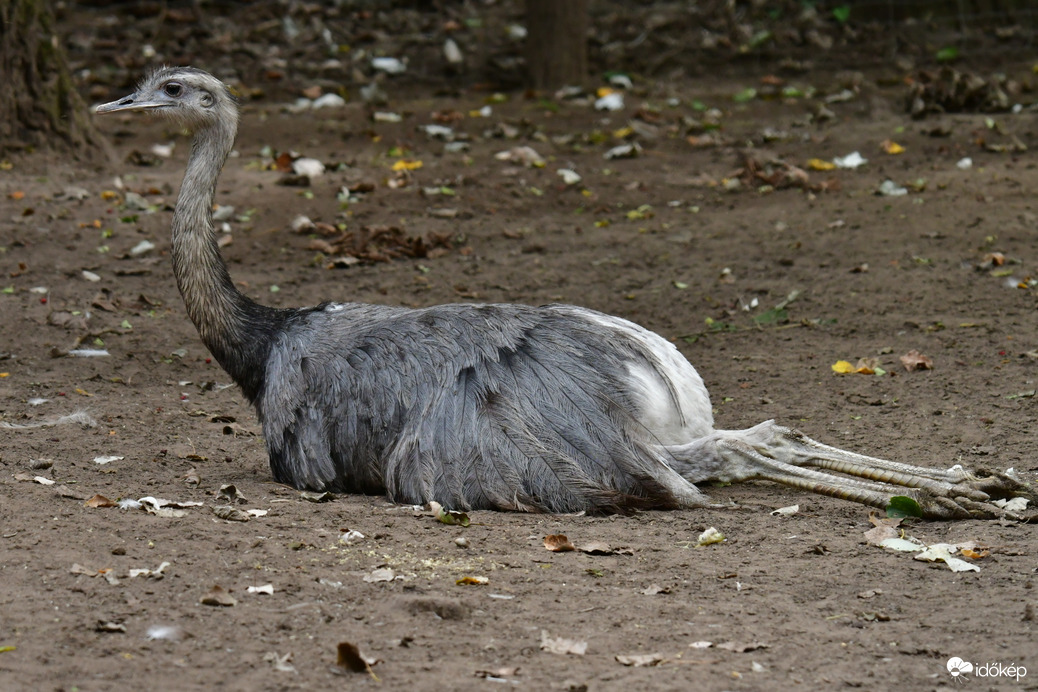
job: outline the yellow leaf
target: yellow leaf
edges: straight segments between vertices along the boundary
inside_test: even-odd
[[[614,93],[614,89],[607,87],[601,87],[597,89],[596,94],[597,97],[600,98],[604,97],[610,94]]]
[[[891,140],[886,140],[881,143],[881,145],[884,151],[888,154],[894,155],[903,153],[906,150],[903,146]]]
[[[119,196],[117,192],[110,190],[104,190],[101,194],[101,198],[107,201],[119,198]]]
[[[93,395],[81,388],[76,388],[74,391],[79,394],[83,396],[92,397]]]
[[[10,373],[8,372],[0,372],[0,378],[4,378],[9,377]]]
[[[841,374],[846,374],[853,373],[855,370],[854,366],[847,361],[841,360],[833,364],[831,367],[834,372]]]
[[[423,167],[423,162],[420,160],[410,160],[402,159],[395,162],[392,167],[392,171],[404,171],[402,170],[410,171],[419,169]]]
[[[622,139],[631,136],[634,132],[633,128],[629,127],[625,127],[614,130],[612,134],[615,138]]]
[[[489,578],[482,576],[466,576],[456,580],[456,585],[485,585],[489,583]]]
[[[808,168],[817,171],[825,171],[832,170],[836,168],[835,164],[831,163],[831,162],[816,158],[812,158],[807,163]]]

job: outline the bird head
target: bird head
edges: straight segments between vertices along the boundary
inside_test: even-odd
[[[184,126],[194,130],[219,123],[237,122],[237,100],[224,83],[208,73],[191,67],[162,67],[151,73],[142,80],[133,94],[118,100],[95,106],[94,112],[101,114],[132,110],[157,112]]]

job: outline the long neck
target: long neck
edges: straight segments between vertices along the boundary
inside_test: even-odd
[[[233,145],[236,132],[236,119],[230,118],[199,130],[196,134],[172,222],[172,260],[173,270],[189,316],[197,328],[203,342],[221,365],[243,389],[249,399],[254,400],[262,383],[264,366],[271,340],[281,321],[276,310],[258,305],[242,294],[234,285],[219,250],[212,217],[212,209],[218,176]]]

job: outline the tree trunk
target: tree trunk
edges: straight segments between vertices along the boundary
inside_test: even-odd
[[[73,85],[64,54],[53,28],[54,20],[50,5],[46,0],[0,0],[0,135],[0,155],[15,151],[29,151],[38,147],[56,147],[82,155],[99,149],[101,139],[91,124],[86,107]]]
[[[527,33],[525,49],[525,56],[527,67],[528,85],[535,89],[554,89],[562,86],[583,84],[587,75],[587,37],[589,0],[526,0],[526,17]]]

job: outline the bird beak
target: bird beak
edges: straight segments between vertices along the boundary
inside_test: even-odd
[[[169,105],[168,103],[152,100],[142,99],[137,92],[121,99],[107,103],[97,105],[92,108],[94,112],[100,114],[131,110],[145,110]]]

